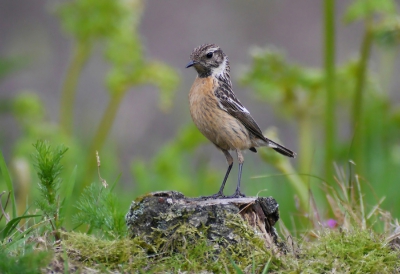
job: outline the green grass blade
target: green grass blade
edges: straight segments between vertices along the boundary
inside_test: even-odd
[[[60,211],[60,217],[64,219],[70,210],[71,206],[71,199],[73,194],[73,190],[76,182],[77,170],[77,166],[75,166],[69,179],[68,182],[64,183],[63,185],[63,189],[62,193],[64,194],[64,198],[61,204]]]
[[[26,215],[24,216],[18,217],[11,220],[7,223],[6,227],[5,227],[0,235],[0,240],[2,241],[8,237],[16,227],[21,220],[27,218],[38,217],[42,215]]]
[[[15,194],[10,174],[6,165],[2,152],[0,150],[0,169],[6,184],[8,189],[11,193],[12,211],[12,217],[13,219],[17,217],[16,203],[15,200]]]
[[[232,265],[235,270],[236,274],[244,274],[244,273],[237,265],[231,257],[229,255],[229,259]]]
[[[270,258],[264,268],[262,272],[262,274],[264,274],[268,273],[269,265],[270,267],[271,258]]]
[[[42,221],[38,223],[33,225],[25,230],[21,233],[16,233],[19,231],[16,231],[12,236],[11,234],[12,240],[13,241],[9,241],[3,245],[4,247],[4,249],[10,249],[13,245],[17,245],[21,242],[19,241],[26,241],[26,235],[27,235],[38,228],[40,226],[44,224],[50,222],[47,220],[42,220]],[[42,215],[37,215],[40,216]],[[15,237],[14,235],[15,233]]]
[[[117,177],[113,183],[110,188],[110,192],[112,192],[114,189],[118,181],[119,181],[122,174],[120,173]]]
[[[333,173],[332,165],[335,153],[336,143],[336,130],[335,107],[336,103],[335,80],[335,61],[336,57],[335,46],[335,0],[324,0],[323,8],[324,8],[323,14],[324,18],[324,61],[325,83],[326,90],[325,111],[325,170],[326,178],[331,178]]]
[[[68,257],[67,252],[64,244],[63,246],[63,251],[64,267],[64,274],[69,274],[69,270]]]
[[[66,198],[68,199],[72,196],[74,185],[75,187],[77,171],[77,166],[75,166],[73,170],[70,178],[67,183],[66,183],[64,188],[64,192],[63,192]]]

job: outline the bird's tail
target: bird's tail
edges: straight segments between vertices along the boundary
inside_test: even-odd
[[[268,142],[268,146],[270,147],[281,154],[286,156],[288,157],[295,158],[296,154],[296,153],[277,143],[267,138],[266,138]]]

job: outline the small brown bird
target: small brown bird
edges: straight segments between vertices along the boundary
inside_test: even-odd
[[[256,147],[267,146],[288,157],[295,157],[296,153],[269,139],[263,135],[261,130],[246,108],[242,105],[233,92],[230,77],[230,69],[228,59],[221,49],[214,44],[204,44],[194,49],[190,57],[191,61],[187,64],[186,68],[194,67],[198,74],[192,86],[189,94],[190,110],[193,121],[203,135],[207,138],[219,149],[223,152],[229,165],[225,176],[221,186],[219,192],[211,196],[212,198],[224,197],[223,190],[233,164],[233,159],[228,150],[235,150],[237,154],[239,165],[238,179],[236,191],[231,197],[244,197],[240,190],[241,177],[244,158],[241,151],[247,149],[257,153]]]

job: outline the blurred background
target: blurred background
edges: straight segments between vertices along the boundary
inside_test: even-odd
[[[314,193],[316,202],[325,219],[335,218],[326,206],[324,186],[336,187],[338,182],[351,186],[357,179],[363,187],[368,204],[373,207],[385,196],[382,206],[396,216],[400,215],[400,200],[397,193],[400,175],[400,78],[400,64],[398,56],[400,25],[397,1],[335,1],[334,9],[324,9],[324,2],[315,0],[289,1],[200,1],[78,0],[70,1],[20,0],[8,1],[0,0],[0,148],[13,175],[21,210],[36,196],[36,176],[31,164],[32,144],[38,139],[46,139],[55,145],[62,143],[69,147],[64,160],[63,178],[66,182],[75,167],[77,171],[74,193],[79,194],[86,185],[100,181],[97,172],[95,150],[99,151],[101,159],[101,176],[110,183],[118,180],[116,191],[121,198],[121,209],[127,209],[131,200],[148,192],[173,189],[188,196],[209,195],[217,192],[227,167],[225,157],[200,135],[191,122],[187,96],[196,74],[194,70],[184,68],[194,47],[206,43],[216,43],[229,57],[234,91],[267,135],[298,153],[297,159],[288,160],[266,149],[260,149],[258,154],[246,153],[242,183],[244,192],[248,195],[274,196],[280,205],[282,218],[287,226],[294,229],[293,215],[306,215],[309,189]],[[234,165],[225,194],[233,194],[238,170]]]

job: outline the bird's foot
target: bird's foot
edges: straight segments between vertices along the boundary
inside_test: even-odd
[[[202,196],[199,198],[206,199],[215,199],[226,198],[226,196],[221,192],[219,192],[210,196]]]
[[[245,197],[247,196],[239,191],[241,190],[236,190],[234,194],[230,196],[225,196],[225,198],[240,198]]]

